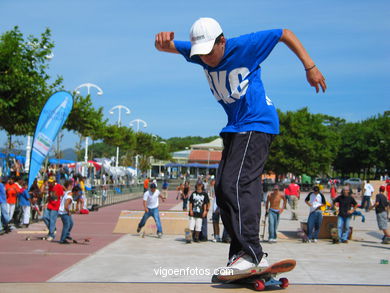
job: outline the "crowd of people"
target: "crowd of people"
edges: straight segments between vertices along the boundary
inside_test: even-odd
[[[375,209],[378,228],[383,232],[382,244],[390,244],[390,230],[388,229],[390,197],[390,180],[386,180],[386,185],[379,186],[379,193],[375,195],[375,200],[372,200],[374,193],[374,188],[367,179],[362,189],[362,198],[360,206],[356,199],[356,195],[350,185],[344,185],[338,194],[337,185],[333,184],[330,189],[330,202],[327,201],[319,186],[314,186],[312,191],[308,193],[305,199],[305,203],[309,206],[309,212],[307,220],[307,228],[306,232],[307,242],[317,242],[318,240],[324,212],[337,215],[337,236],[334,240],[334,243],[347,243],[350,236],[350,223],[352,216],[361,216],[364,223],[364,216],[357,208],[363,209],[367,214],[370,210]],[[269,243],[276,242],[277,234],[277,229],[280,215],[286,208],[288,202],[291,208],[292,220],[298,220],[296,211],[300,194],[299,186],[293,181],[285,188],[283,193],[278,185],[274,186],[273,191],[268,194],[266,204],[266,216],[268,216]]]
[[[60,240],[60,243],[66,244],[71,239],[70,232],[73,226],[72,213],[88,213],[85,183],[85,177],[78,175],[72,176],[64,180],[59,176],[55,176],[53,172],[48,172],[41,180],[35,179],[30,188],[28,188],[28,182],[21,177],[11,176],[8,178],[2,176],[0,184],[0,215],[1,219],[0,224],[0,235],[11,232],[17,228],[26,228],[32,223],[42,219],[48,229],[47,241],[52,241],[55,239],[57,218],[60,217],[64,226]]]

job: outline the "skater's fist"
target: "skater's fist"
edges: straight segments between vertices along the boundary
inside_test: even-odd
[[[177,52],[176,50],[173,42],[174,38],[174,32],[161,32],[155,35],[155,46],[158,50],[162,51],[173,52]]]

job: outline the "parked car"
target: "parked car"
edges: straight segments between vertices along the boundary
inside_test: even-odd
[[[362,180],[359,178],[350,178],[344,181],[344,185],[348,184],[353,188],[360,188],[362,185]]]

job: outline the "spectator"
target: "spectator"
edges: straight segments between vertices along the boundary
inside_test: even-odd
[[[21,192],[21,190],[14,180],[14,177],[11,177],[5,186],[7,200],[8,208],[8,213],[10,221],[12,221],[16,205],[17,198],[17,194]]]
[[[368,212],[370,208],[370,204],[372,193],[373,195],[374,189],[372,185],[371,185],[369,180],[367,180],[367,181],[364,185],[364,192],[363,197],[360,208],[363,209],[365,209],[366,212]]]
[[[326,200],[324,196],[320,191],[318,186],[314,186],[313,191],[308,194],[305,200],[306,204],[310,207],[310,212],[307,223],[307,227],[308,241],[316,243],[318,240],[318,236],[322,222],[322,214],[321,207],[326,206]]]
[[[167,180],[166,179],[163,181],[162,188],[162,197],[165,199],[169,198],[168,197],[168,188],[169,184]]]
[[[279,220],[281,214],[286,208],[286,206],[287,202],[285,197],[281,191],[280,193],[279,186],[275,185],[272,194],[271,192],[267,198],[266,205],[266,213],[268,213],[269,227],[269,242],[274,244],[277,240],[277,231]],[[282,208],[280,207],[281,201],[283,201],[283,205]]]
[[[297,184],[296,184],[294,179],[293,179],[287,188],[290,199],[291,210],[292,216],[292,220],[298,220],[297,212],[299,199],[300,199],[300,186]]]
[[[28,183],[24,182],[23,181],[21,191],[18,195],[19,206],[21,207],[22,211],[22,218],[20,224],[20,225],[25,227],[26,228],[29,226],[30,222],[31,202],[31,197],[27,188],[28,188]],[[16,223],[14,224],[18,224],[20,223]]]
[[[177,188],[176,187],[177,193],[176,201],[177,200],[180,198],[182,201],[183,199],[184,194],[183,196],[183,194],[184,184],[182,183],[181,182]]]
[[[196,188],[189,198],[189,227],[193,235],[194,242],[199,242],[199,235],[202,229],[202,222],[203,218],[207,219],[208,205],[210,201],[208,195],[204,190],[204,184],[200,181],[196,184]]]
[[[183,211],[187,211],[188,199],[189,199],[190,185],[188,181],[187,180],[184,184],[183,191]]]
[[[10,232],[9,223],[10,220],[8,214],[8,207],[5,186],[6,180],[3,176],[3,178],[1,178],[0,187],[0,235]]]
[[[144,180],[143,185],[144,189],[144,193],[148,191],[149,187],[149,184],[150,178],[148,177]]]
[[[47,240],[50,241],[54,240],[55,236],[56,223],[58,215],[58,213],[61,203],[62,197],[64,194],[64,187],[60,184],[54,181],[50,183],[53,185],[52,190],[49,195],[47,199],[46,209],[45,209],[43,217],[43,220],[47,227],[49,231]]]
[[[334,205],[338,204],[339,208],[337,225],[338,229],[338,240],[336,243],[340,242],[344,243],[348,243],[349,234],[350,226],[350,222],[352,215],[356,210],[357,206],[357,202],[355,200],[352,196],[352,191],[348,186],[344,186],[341,195],[337,197],[334,201]]]
[[[79,186],[75,186],[72,190],[72,181],[68,180],[69,181],[66,181],[64,186],[65,188],[65,193],[61,200],[60,206],[58,212],[61,218],[63,225],[63,227],[60,240],[60,244],[69,244],[71,243],[67,240],[73,240],[70,234],[74,224],[73,219],[71,215],[72,195],[74,193],[81,191],[81,189]]]
[[[390,232],[388,229],[387,211],[389,210],[389,204],[386,197],[384,193],[386,188],[385,186],[380,186],[379,191],[379,192],[376,196],[375,204],[371,207],[371,209],[375,208],[376,216],[378,227],[379,229],[383,231],[384,235],[382,241],[383,244],[390,244]]]
[[[332,183],[330,189],[330,196],[333,204],[334,199],[337,197],[337,188],[335,183]]]

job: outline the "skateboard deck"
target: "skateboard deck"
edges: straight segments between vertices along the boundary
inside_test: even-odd
[[[26,237],[26,241],[37,240],[47,240],[47,237],[49,236],[30,236],[32,235]]]
[[[257,268],[250,269],[239,273],[228,275],[213,275],[212,280],[213,283],[242,283],[253,284],[255,290],[260,291],[264,290],[267,286],[279,286],[282,288],[287,288],[289,284],[288,278],[280,278],[278,281],[274,278],[279,274],[288,272],[294,269],[296,265],[296,261],[292,259],[286,259],[275,263],[265,269]]]
[[[192,234],[190,229],[189,228],[185,228],[185,239],[186,243],[191,243],[192,239]]]
[[[89,244],[89,243],[91,240],[91,238],[87,237],[88,238],[84,238],[79,240],[73,239],[72,242],[74,244]]]

